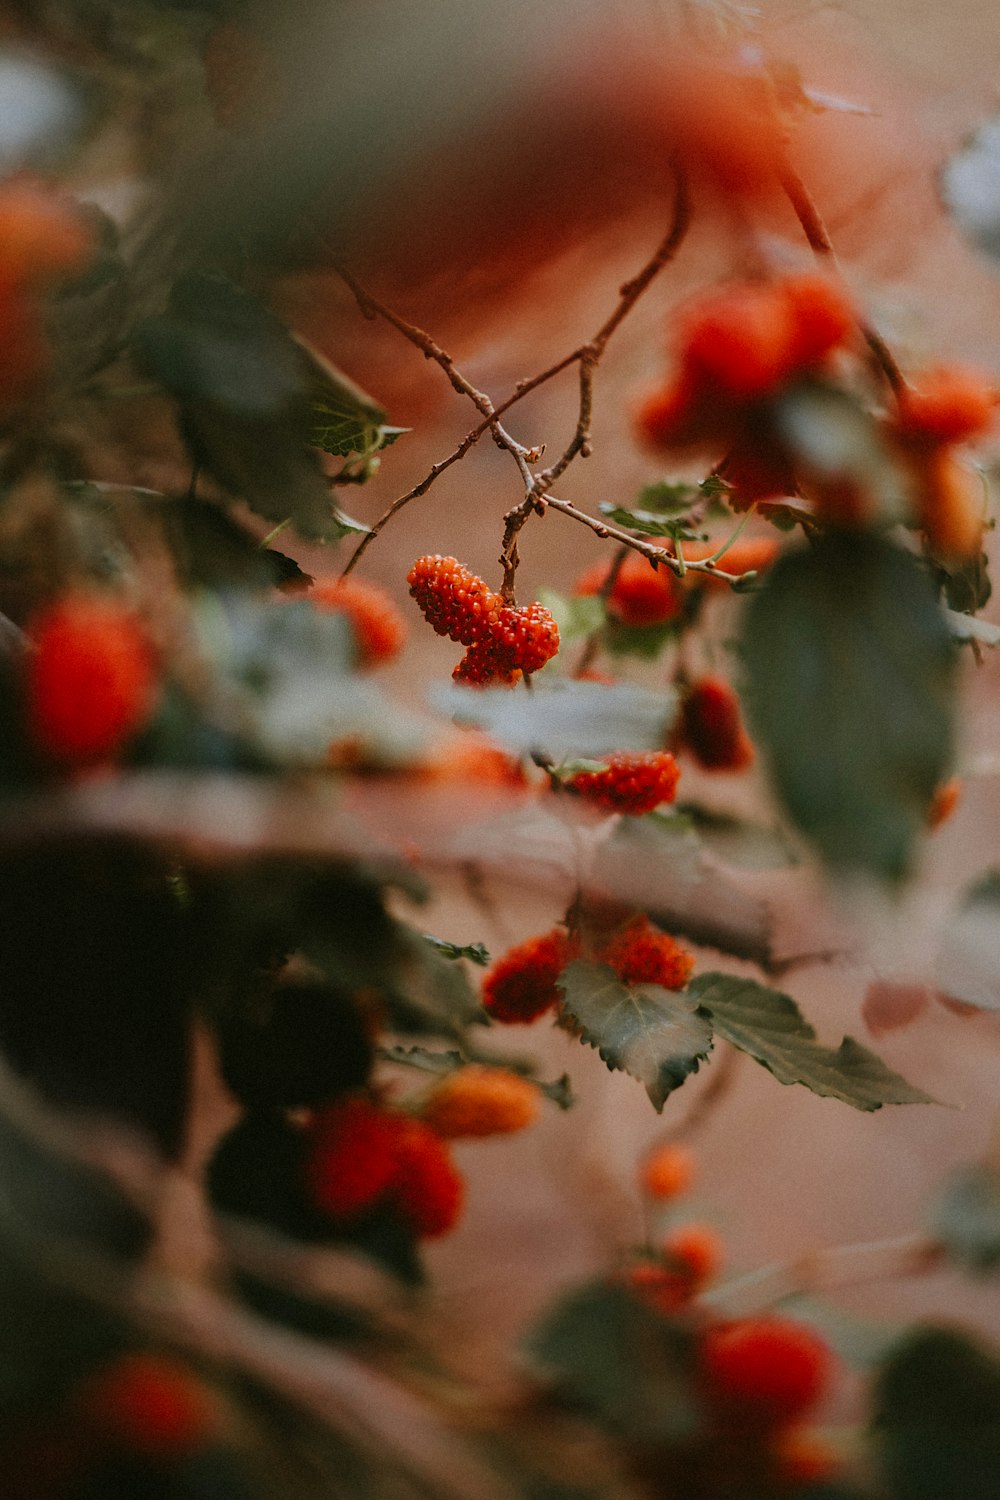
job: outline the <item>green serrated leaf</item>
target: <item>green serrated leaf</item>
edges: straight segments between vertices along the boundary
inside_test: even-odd
[[[444,957],[453,960],[465,958],[476,964],[485,967],[490,963],[490,954],[483,943],[475,943],[464,945],[458,945],[429,934],[424,934],[426,940]]]
[[[766,751],[777,788],[794,822],[833,868],[866,870],[892,881],[905,876],[935,788],[947,774],[953,751],[955,652],[927,576],[912,556],[878,535],[828,533],[809,550],[783,554],[747,610],[742,647],[748,675],[746,702],[757,740]]]
[[[624,1071],[642,1082],[654,1107],[661,1112],[667,1096],[697,1070],[712,1048],[712,1028],[704,1016],[697,1013],[697,1001],[655,985],[625,986],[610,967],[578,960],[568,965],[558,983],[563,996],[563,1010],[580,1029],[583,1041],[597,1050],[610,1069]]]
[[[538,596],[541,603],[553,615],[559,631],[560,643],[564,645],[578,639],[586,638],[603,625],[605,618],[605,608],[602,600],[595,595],[566,596],[549,589],[541,589]]]
[[[330,540],[338,540],[347,535],[366,535],[370,533],[371,528],[347,514],[338,507],[333,507],[330,525]]]
[[[823,1046],[791,997],[748,979],[711,972],[697,975],[688,986],[687,996],[709,1014],[716,1033],[763,1065],[783,1084],[801,1084],[820,1096],[836,1098],[861,1111],[874,1111],[886,1104],[933,1103],[933,1099],[892,1071],[874,1054],[847,1036],[836,1049]]]
[[[705,489],[706,481],[701,485],[683,482],[670,482],[664,481],[643,487],[637,496],[636,505],[637,509],[655,513],[661,516],[685,511],[690,509],[694,501],[700,496],[723,493],[729,488],[723,484],[722,490],[714,489],[710,491]]]
[[[707,539],[707,532],[693,530],[686,516],[669,519],[645,510],[624,508],[608,503],[603,503],[598,507],[604,515],[615,524],[631,531],[657,537],[667,537],[675,540],[692,541]]]
[[[700,1418],[696,1389],[694,1334],[680,1323],[670,1323],[620,1285],[596,1282],[570,1294],[533,1330],[526,1344],[527,1352],[540,1371],[556,1381],[559,1389],[611,1431],[641,1443],[677,1443],[694,1435]]]
[[[933,1231],[955,1261],[976,1272],[984,1273],[1000,1271],[1000,1174],[988,1164],[978,1163],[961,1168],[948,1182],[933,1214]]]

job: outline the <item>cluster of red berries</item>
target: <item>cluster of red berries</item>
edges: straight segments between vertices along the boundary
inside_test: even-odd
[[[833,1377],[834,1359],[823,1339],[808,1326],[774,1314],[718,1322],[702,1321],[697,1322],[698,1379],[708,1421],[704,1445],[712,1471],[729,1466],[745,1480],[750,1473],[760,1476],[764,1492],[780,1492],[831,1477],[837,1466],[834,1456],[816,1434],[802,1425],[826,1395]],[[684,1316],[696,1298],[716,1277],[723,1261],[723,1244],[711,1227],[691,1222],[674,1227],[625,1269],[622,1280],[644,1302],[666,1317]],[[644,1161],[640,1179],[644,1194],[656,1205],[671,1205],[689,1189],[695,1177],[695,1160],[684,1146],[670,1143],[655,1150]]]
[[[563,998],[557,984],[568,963],[581,956],[581,941],[558,928],[513,947],[495,961],[483,979],[482,1004],[492,1019],[507,1024],[527,1024],[558,1008]],[[675,939],[655,928],[642,913],[595,944],[589,956],[595,962],[608,964],[625,984],[654,984],[673,990],[683,990],[694,968],[694,959]]]
[[[969,559],[977,556],[982,546],[984,499],[981,481],[956,453],[957,447],[988,434],[995,421],[998,393],[982,375],[960,367],[946,366],[926,371],[915,386],[905,386],[899,397],[898,410],[889,428],[890,434],[910,479],[918,521],[934,554],[945,559]]]
[[[641,816],[674,799],[680,772],[674,756],[668,751],[651,752],[621,752],[608,757],[603,769],[578,771],[561,784],[595,807],[614,813]]]
[[[772,420],[773,402],[796,381],[823,368],[833,353],[847,344],[855,325],[854,311],[841,288],[817,273],[803,273],[772,281],[730,287],[701,299],[681,316],[677,331],[677,370],[672,380],[646,398],[636,415],[640,435],[659,449],[675,452],[715,449],[728,454],[720,471],[732,488],[730,502],[739,509],[757,501],[797,493],[795,466]]]
[[[537,602],[520,608],[505,603],[502,596],[492,591],[484,581],[452,557],[436,554],[419,557],[407,576],[410,593],[435,632],[467,647],[466,655],[453,672],[454,680],[475,685],[512,684],[523,673],[536,672],[557,653],[559,646],[558,627],[550,612]]]
[[[677,731],[677,745],[690,751],[703,769],[715,772],[744,770],[752,764],[755,755],[754,748],[745,728],[738,698],[730,685],[721,678],[706,676],[691,684],[684,696]]]
[[[689,593],[705,585],[728,588],[728,584],[709,573],[691,571],[682,579],[667,567],[655,567],[641,554],[631,551],[620,564],[599,561],[578,577],[572,591],[578,597],[604,594],[606,612],[610,618],[632,628],[643,628],[665,624],[681,616]],[[733,575],[762,571],[773,562],[779,550],[778,543],[770,538],[753,538],[734,543],[720,562],[720,570]],[[720,541],[685,543],[684,556],[688,561],[701,561],[719,551]]]
[[[36,748],[51,761],[68,768],[90,765],[114,756],[145,723],[153,707],[158,681],[150,640],[132,611],[112,598],[79,594],[63,597],[38,613],[28,625],[29,650],[25,684],[27,729]]]
[[[381,1107],[365,1096],[354,1095],[341,1098],[317,1112],[310,1123],[305,1168],[307,1193],[314,1208],[338,1224],[347,1225],[359,1219],[376,1206],[391,1201],[417,1237],[428,1238],[446,1234],[457,1222],[464,1198],[464,1184],[442,1136],[425,1121]]]
[[[351,579],[318,580],[307,596],[317,609],[343,614],[349,624],[357,653],[358,665],[362,670],[387,663],[398,655],[406,639],[406,626],[390,596],[383,589]]]

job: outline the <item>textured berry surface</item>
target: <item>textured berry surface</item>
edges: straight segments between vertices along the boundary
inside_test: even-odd
[[[358,665],[364,669],[388,662],[398,655],[406,639],[406,627],[400,614],[389,595],[382,589],[350,579],[336,579],[327,581],[318,581],[307,597],[317,608],[343,614],[349,623],[358,654]]]
[[[616,813],[643,815],[674,799],[680,770],[670,752],[623,752],[609,758],[604,769],[597,771],[581,771],[568,778],[564,784],[594,806]]]
[[[453,557],[434,554],[422,556],[414,563],[407,577],[410,594],[436,633],[466,646],[493,638],[503,606],[500,596],[489,589],[485,582]]]
[[[311,1125],[309,1147],[305,1167],[307,1193],[314,1206],[335,1221],[348,1222],[372,1207],[393,1185],[398,1175],[397,1139],[397,1119],[362,1096],[340,1100],[317,1113]]]
[[[495,1020],[508,1024],[532,1022],[561,1002],[561,994],[555,985],[571,955],[571,946],[565,933],[559,928],[531,939],[505,952],[489,969],[483,981],[482,998],[484,1007]]]
[[[398,1205],[416,1235],[421,1238],[437,1238],[452,1229],[460,1216],[465,1194],[464,1181],[453,1163],[447,1144],[430,1126],[419,1120],[405,1120],[401,1118],[396,1139],[397,1178],[395,1191]]]
[[[509,652],[496,646],[492,641],[484,641],[468,648],[462,659],[453,670],[452,677],[456,682],[472,686],[512,686],[521,678],[521,671],[513,666]]]
[[[443,1078],[425,1101],[423,1117],[439,1135],[448,1138],[474,1137],[513,1133],[530,1125],[538,1115],[539,1091],[534,1083],[508,1070],[481,1066],[467,1066]]]
[[[128,1448],[154,1456],[179,1457],[195,1451],[215,1435],[219,1420],[217,1407],[210,1393],[185,1366],[166,1356],[150,1353],[131,1353],[93,1375],[79,1391],[79,1408],[85,1419],[107,1437]]]
[[[142,725],[152,708],[155,691],[155,670],[148,640],[132,613],[112,601],[82,596],[63,598],[37,615],[27,629],[35,651],[28,657],[26,689],[28,725],[36,746],[52,759],[69,764],[87,763],[116,753]]]
[[[595,959],[612,967],[624,984],[655,984],[674,991],[684,988],[694,969],[694,959],[673,937],[655,927],[644,914],[634,918],[596,949]]]
[[[711,771],[740,771],[750,766],[754,759],[754,749],[744,726],[738,698],[729,684],[720,678],[705,677],[692,684],[683,701],[679,729],[680,740],[704,769]]]
[[[776,1316],[745,1319],[708,1329],[702,1343],[702,1367],[707,1393],[712,1401],[734,1417],[775,1428],[790,1425],[810,1413],[824,1396],[832,1378],[833,1360],[829,1348],[819,1335],[804,1325]]]
[[[642,627],[664,623],[676,617],[683,609],[684,593],[674,574],[665,568],[654,569],[641,555],[630,553],[619,568],[606,598],[607,614],[629,626]],[[613,564],[602,562],[587,570],[576,582],[573,592],[578,595],[596,595],[606,586]]]
[[[693,1183],[696,1173],[694,1158],[685,1147],[677,1145],[664,1145],[651,1153],[644,1162],[641,1173],[641,1186],[648,1196],[660,1201],[668,1201],[684,1193]]]

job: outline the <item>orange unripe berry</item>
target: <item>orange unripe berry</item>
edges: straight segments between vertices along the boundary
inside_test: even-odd
[[[952,816],[961,798],[962,784],[960,777],[953,777],[940,784],[934,793],[926,815],[926,822],[929,829],[934,831]]]
[[[777,1472],[776,1477],[779,1485],[794,1490],[820,1484],[834,1479],[842,1465],[836,1453],[818,1433],[805,1428],[793,1428],[775,1435],[771,1451]]]
[[[709,1225],[690,1223],[679,1227],[666,1236],[660,1247],[662,1255],[676,1266],[694,1290],[701,1289],[716,1277],[724,1258],[724,1248],[721,1238]]]
[[[451,1139],[513,1133],[529,1126],[537,1117],[539,1106],[539,1089],[531,1081],[508,1070],[472,1065],[459,1069],[442,1079],[424,1102],[422,1114],[426,1122],[442,1137]]]
[[[467,731],[448,739],[420,770],[421,777],[429,780],[447,782],[464,781],[480,783],[484,786],[498,786],[523,789],[528,783],[524,770],[517,758],[482,734],[474,731]]]
[[[684,594],[674,574],[665,567],[654,569],[644,557],[631,552],[619,567],[605,601],[608,614],[628,626],[642,627],[664,623],[676,617],[683,610]],[[606,584],[613,564],[602,562],[589,569],[577,579],[573,592],[577,595],[597,595]]]
[[[388,662],[398,655],[406,638],[406,626],[391,597],[382,588],[350,579],[319,580],[309,593],[308,599],[317,609],[342,614],[348,621],[358,654],[358,665],[362,668],[370,668]]]
[[[220,1425],[219,1407],[211,1393],[182,1363],[164,1355],[138,1352],[124,1355],[89,1378],[78,1393],[77,1406],[84,1419],[105,1437],[128,1449],[155,1457],[176,1458],[192,1453],[217,1436]]]
[[[701,1352],[702,1375],[708,1399],[734,1422],[775,1429],[793,1424],[811,1412],[827,1392],[833,1375],[833,1355],[825,1342],[812,1328],[772,1314],[713,1326],[704,1334]]]
[[[985,435],[995,421],[997,394],[990,381],[982,373],[959,366],[941,366],[924,372],[915,385],[904,387],[899,396],[899,407],[893,426],[895,434],[902,443],[914,446],[931,446],[963,442]]]
[[[964,465],[946,447],[930,451],[921,462],[917,475],[917,506],[920,525],[934,554],[944,559],[961,561],[976,559],[982,548],[984,517],[984,499],[982,485],[978,476]]]
[[[39,183],[21,179],[0,186],[0,286],[37,287],[45,282],[68,277],[84,269],[93,252],[94,240],[92,228],[76,202]]]
[[[687,1191],[694,1181],[696,1173],[695,1159],[684,1146],[668,1144],[655,1149],[646,1159],[641,1170],[641,1186],[646,1195],[658,1201],[669,1201]]]
[[[61,598],[35,616],[27,628],[33,648],[26,665],[26,713],[29,732],[36,746],[51,759],[68,766],[90,763],[115,754],[142,727],[153,707],[156,688],[155,664],[148,638],[132,612],[114,601],[85,594]]]

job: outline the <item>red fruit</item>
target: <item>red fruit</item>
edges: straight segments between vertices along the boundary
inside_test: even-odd
[[[723,1244],[717,1233],[710,1226],[694,1223],[680,1226],[665,1238],[661,1246],[661,1254],[676,1267],[692,1291],[699,1290],[715,1277],[723,1261]]]
[[[808,272],[786,278],[777,285],[791,312],[794,330],[790,355],[794,369],[803,370],[819,365],[829,354],[849,340],[856,326],[855,311],[844,289],[818,273]]]
[[[742,401],[768,396],[784,383],[794,368],[796,327],[793,310],[777,283],[757,283],[726,288],[689,309],[681,322],[682,357],[685,368],[701,383],[720,391],[724,396]]]
[[[916,386],[904,388],[899,397],[899,408],[894,425],[895,434],[903,443],[915,446],[930,446],[962,442],[984,435],[993,426],[998,396],[991,382],[981,373],[959,366],[941,366],[924,373]]]
[[[677,762],[669,752],[622,752],[608,758],[605,768],[596,772],[578,772],[563,783],[589,803],[612,812],[642,816],[674,798],[679,774]]]
[[[947,447],[939,447],[923,456],[917,473],[916,494],[919,522],[932,552],[938,557],[951,560],[975,560],[982,550],[984,522],[984,494],[979,476],[960,462]]]
[[[93,252],[94,238],[91,226],[77,203],[45,186],[23,179],[10,181],[0,188],[0,286],[7,287],[14,285],[36,287],[45,282],[66,278],[84,269]]]
[[[709,1399],[733,1420],[771,1429],[792,1425],[813,1410],[827,1392],[833,1373],[833,1355],[821,1337],[808,1327],[777,1316],[762,1316],[719,1325],[705,1332],[701,1353],[702,1372]]]
[[[396,1191],[398,1204],[414,1232],[421,1238],[439,1237],[453,1228],[460,1214],[465,1194],[464,1180],[455,1167],[447,1145],[430,1126],[419,1120],[401,1118],[395,1143],[398,1171]]]
[[[706,393],[703,381],[682,370],[670,385],[659,387],[647,394],[636,406],[633,418],[638,438],[652,447],[675,451],[699,447],[715,439],[721,440],[733,417],[728,402],[713,390]]]
[[[29,623],[28,634],[34,648],[27,661],[26,706],[28,729],[37,747],[52,759],[68,765],[92,762],[117,752],[144,723],[153,705],[156,684],[155,669],[149,641],[132,613],[112,600],[80,595],[62,598],[42,611]]]
[[[457,682],[473,686],[513,686],[520,680],[521,672],[512,665],[509,653],[501,648],[497,648],[492,641],[487,640],[469,647],[461,660],[452,671],[452,678]]]
[[[647,1195],[657,1200],[668,1201],[686,1191],[692,1183],[696,1174],[695,1160],[690,1151],[683,1146],[668,1144],[655,1149],[646,1159],[641,1172],[641,1185]]]
[[[744,726],[738,698],[728,683],[719,678],[705,677],[694,683],[684,698],[679,727],[680,743],[688,748],[703,768],[710,771],[741,771],[753,763],[755,752]]]
[[[471,1065],[458,1069],[441,1080],[426,1099],[422,1113],[425,1120],[439,1136],[449,1139],[491,1136],[516,1132],[532,1124],[538,1113],[540,1094],[538,1086],[525,1077],[502,1068]]]
[[[572,955],[569,939],[560,928],[533,938],[509,950],[493,963],[484,978],[482,989],[482,1004],[493,1019],[508,1024],[524,1024],[532,1022],[562,1002],[556,983]]]
[[[833,1480],[842,1466],[837,1454],[820,1435],[807,1429],[793,1429],[778,1436],[772,1448],[772,1455],[777,1471],[776,1478],[779,1485],[790,1490],[797,1491]]]
[[[362,1096],[341,1099],[318,1112],[311,1123],[309,1148],[305,1165],[307,1194],[314,1206],[335,1221],[348,1222],[372,1207],[389,1189],[398,1178],[397,1119]]]
[[[797,493],[798,484],[792,463],[782,446],[768,434],[758,432],[751,437],[741,436],[719,466],[719,474],[730,487],[728,501],[733,510],[740,512],[761,501],[793,496]],[[726,559],[719,563],[726,571],[735,571]]]
[[[496,630],[492,639],[499,653],[509,652],[512,666],[526,673],[537,671],[558,653],[560,632],[550,611],[536,601],[529,605],[516,608],[508,607],[501,610]]]
[[[453,557],[426,554],[415,562],[407,577],[410,593],[436,633],[447,636],[465,646],[490,639],[495,632],[503,604],[501,597],[488,588],[485,582]]]
[[[934,793],[926,814],[926,823],[929,829],[935,830],[952,816],[961,798],[962,784],[960,777],[953,777],[939,785]]]
[[[607,613],[629,627],[643,627],[660,624],[676,617],[683,610],[684,594],[674,574],[666,567],[654,568],[645,558],[636,553],[630,553],[621,563],[606,601]],[[574,594],[581,595],[598,594],[607,582],[613,564],[601,562],[579,577],[574,587]]]
[[[624,984],[652,984],[673,990],[683,990],[693,970],[694,961],[691,955],[668,934],[654,927],[645,915],[641,913],[595,950],[595,960],[610,965]]]
[[[335,579],[318,582],[308,595],[310,601],[319,609],[343,614],[349,622],[358,653],[358,665],[364,669],[390,661],[399,653],[406,636],[405,624],[390,596],[382,589],[350,579]]]
[[[132,1450],[159,1457],[177,1457],[194,1452],[218,1434],[219,1412],[211,1393],[184,1365],[166,1356],[150,1353],[134,1353],[125,1355],[92,1376],[80,1390],[78,1400],[80,1414],[104,1436]]]

